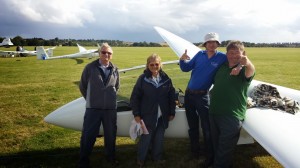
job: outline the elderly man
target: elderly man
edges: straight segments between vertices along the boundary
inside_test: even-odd
[[[99,59],[87,64],[82,73],[79,87],[82,95],[86,101],[86,108],[80,145],[80,156],[79,167],[89,167],[89,155],[91,154],[96,138],[99,134],[99,130],[102,122],[104,131],[104,136],[105,152],[108,162],[111,162],[113,166],[118,163],[115,159],[115,146],[117,126],[116,124],[117,120],[117,99],[117,92],[119,88],[119,75],[117,67],[110,62],[112,58],[113,52],[111,47],[107,43],[103,43],[99,50]]]

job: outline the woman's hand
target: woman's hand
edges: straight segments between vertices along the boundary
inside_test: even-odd
[[[175,117],[176,116],[170,115],[169,117],[169,121],[172,121]]]
[[[137,123],[140,123],[141,121],[141,117],[139,116],[135,116],[134,118]]]

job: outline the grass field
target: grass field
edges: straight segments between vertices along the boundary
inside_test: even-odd
[[[82,70],[86,64],[96,59],[61,59],[44,61],[38,60],[34,57],[17,57],[15,58],[0,58],[0,112],[1,116],[0,121],[0,167],[76,167],[78,159],[80,132],[75,131],[62,128],[45,123],[43,119],[46,115],[61,106],[81,96],[78,88],[78,84]],[[256,75],[255,79],[280,85],[300,90],[300,69],[298,64],[300,61],[300,49],[290,48],[246,48],[247,54],[256,67]],[[145,64],[146,57],[154,52],[159,54],[163,59],[163,61],[169,61],[177,58],[170,48],[161,47],[155,48],[119,48],[115,47],[113,61],[120,69],[138,65]],[[234,163],[235,167],[283,167],[257,143],[248,145],[241,145],[237,147]],[[188,146],[189,144],[187,139],[166,139],[165,148],[165,157],[168,161],[166,167],[197,167],[201,160],[197,161],[188,161]],[[121,163],[119,167],[135,167],[136,149],[136,143],[127,137],[117,137],[117,155],[118,159]],[[128,99],[138,75],[141,74],[142,70],[135,70],[121,75],[121,88],[119,94],[119,99]],[[189,73],[182,73],[177,65],[169,65],[162,67],[172,79],[175,87],[184,90],[189,78]],[[104,157],[103,138],[98,138],[91,158],[93,167],[107,167]],[[55,56],[74,52],[78,52],[76,47],[58,47],[54,51]],[[147,167],[156,167],[150,161]],[[222,47],[221,51],[226,51]],[[29,46],[25,49],[31,49]]]

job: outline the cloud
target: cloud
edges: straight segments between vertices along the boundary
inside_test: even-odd
[[[55,24],[64,25],[67,27],[83,27],[85,22],[96,22],[95,18],[91,10],[90,11],[90,6],[86,5],[85,1],[79,0],[53,0],[49,1],[37,0],[21,0],[23,1],[15,0],[8,0],[7,6],[13,9],[19,9],[14,12],[19,12],[20,17],[26,20],[34,22],[38,22],[47,23],[47,22]]]
[[[90,0],[53,0],[49,1],[39,0],[3,0],[0,18],[3,24],[0,29],[0,36],[23,34],[29,37],[34,35],[45,38],[53,38],[59,36],[59,38],[74,38],[115,39],[127,41],[160,41],[162,40],[153,29],[153,26],[160,26],[190,41],[197,42],[202,41],[204,35],[208,32],[214,31],[219,33],[222,40],[237,39],[252,42],[299,42],[300,37],[299,28],[300,13],[297,11],[300,7],[300,1],[296,0],[273,0],[272,2],[259,0],[247,0],[243,1],[235,0],[167,0],[112,0],[108,1]]]

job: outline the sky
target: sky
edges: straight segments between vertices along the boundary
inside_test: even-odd
[[[24,38],[36,38],[53,39],[57,37],[60,39],[97,39],[118,40],[132,42],[164,42],[152,26],[159,26],[191,42],[204,42],[203,37],[210,32],[217,32],[220,36],[220,41],[231,40],[239,40],[247,42],[260,43],[295,42],[300,42],[300,0],[186,0],[47,0],[0,0],[0,37],[8,37],[12,38],[19,35]]]

